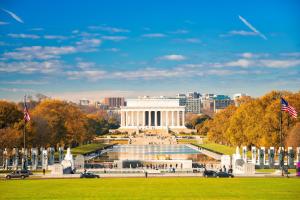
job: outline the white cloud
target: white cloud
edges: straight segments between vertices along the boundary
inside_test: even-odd
[[[121,80],[119,79],[130,80],[142,79],[147,80],[157,80],[171,78],[184,78],[188,77],[209,75],[222,76],[228,76],[238,74],[249,74],[253,73],[258,74],[254,72],[242,70],[232,69],[211,69],[203,70],[203,67],[209,68],[209,65],[195,64],[186,64],[171,69],[149,68],[142,69],[138,70],[124,71],[111,71],[109,72],[104,70],[92,69],[73,71],[68,71],[66,74],[69,79],[84,79],[92,81],[111,79],[114,79]]]
[[[224,37],[225,37],[237,35],[244,36],[257,36],[258,34],[254,32],[247,31],[241,30],[234,30],[230,31],[226,34],[222,34],[219,36]]]
[[[19,92],[35,92],[35,90],[23,88],[0,88],[0,91],[9,92],[14,92],[12,93]]]
[[[253,53],[245,52],[246,53],[242,53],[241,56],[245,58],[252,58],[254,56]]]
[[[35,80],[16,80],[14,81],[1,81],[2,84],[17,85],[41,85],[48,84],[48,82],[47,81]]]
[[[86,46],[91,46],[93,47],[98,46],[100,45],[102,41],[99,39],[84,39],[80,41],[75,43],[79,46],[83,45]]]
[[[39,73],[47,74],[56,72],[61,71],[61,69],[63,65],[60,61],[56,60],[50,60],[48,61],[36,62],[28,61],[22,62],[24,61],[18,62],[10,62],[8,63],[4,62],[0,62],[0,74],[1,72],[12,73],[20,73],[24,74]]]
[[[279,55],[284,56],[296,57],[300,57],[300,52],[289,52],[287,53],[282,53]]]
[[[28,30],[35,31],[43,31],[45,29],[41,28],[32,28]]]
[[[264,60],[260,60],[259,63],[263,66],[271,68],[287,68],[291,67],[300,66],[300,60],[275,60],[268,59]]]
[[[74,30],[73,29],[72,34],[78,34],[79,32],[79,30]]]
[[[120,41],[127,39],[127,37],[123,36],[102,36],[101,38],[104,40],[109,40],[117,42]]]
[[[35,59],[44,60],[60,58],[61,55],[72,54],[72,53],[83,52],[89,52],[96,51],[98,46],[100,46],[102,41],[99,39],[83,39],[83,40],[76,42],[76,46],[63,46],[59,47],[55,46],[30,46],[18,48],[11,52],[6,52],[2,55],[5,60],[11,59],[18,60],[33,60]]]
[[[170,54],[172,55],[167,55],[157,58],[161,60],[178,61],[182,61],[187,59],[185,56],[176,54]]]
[[[22,19],[14,13],[8,10],[4,9],[2,9],[3,11],[7,13],[14,19],[20,23],[24,23]]]
[[[71,46],[54,47],[48,46],[44,47],[40,46],[28,46],[30,47],[25,47],[17,48],[15,51],[11,52],[7,52],[3,54],[4,59],[24,60],[31,60],[36,59],[45,60],[49,59],[58,58],[60,57],[60,55],[68,54],[76,52],[76,48]]]
[[[239,59],[235,61],[231,61],[223,64],[225,65],[224,66],[239,67],[248,68],[246,67],[252,66],[250,65],[254,63],[250,60],[246,59]]]
[[[184,40],[187,42],[190,43],[201,43],[201,40],[197,38],[188,38]]]
[[[175,31],[171,31],[170,33],[175,34],[185,34],[189,33],[189,31],[184,29],[179,29]]]
[[[199,44],[203,42],[199,39],[197,38],[186,38],[184,39],[174,39],[175,42],[190,43]]]
[[[89,69],[95,66],[95,63],[91,62],[81,62],[83,61],[77,63],[77,67],[81,69]]]
[[[69,78],[70,79],[75,79],[86,78],[90,80],[95,80],[106,79],[106,77],[110,75],[105,71],[99,70],[84,70],[80,71],[67,71],[66,74]]]
[[[97,30],[106,31],[112,33],[126,33],[131,31],[127,29],[113,27],[105,26],[89,26],[88,28],[92,30]]]
[[[143,34],[142,37],[149,38],[161,38],[166,37],[166,35],[162,33],[151,33],[147,34]]]
[[[237,59],[239,60],[227,62],[219,65],[219,67],[225,66],[232,67],[240,67],[244,68],[253,67],[258,67],[277,68],[286,68],[300,66],[300,60],[295,59],[291,60],[275,59],[253,59],[255,60],[247,59]]]
[[[5,43],[7,42],[0,41],[0,46],[9,46],[9,44]]]
[[[10,23],[6,22],[0,21],[0,25],[6,25]]]
[[[250,29],[255,33],[265,40],[267,40],[267,37],[259,31],[253,26],[244,18],[242,16],[238,16],[241,21]]]
[[[14,38],[29,39],[39,39],[40,37],[40,36],[32,34],[21,34],[23,33],[19,34],[14,34],[10,33],[12,34],[8,34],[9,37]]]
[[[78,46],[75,47],[77,51],[84,52],[90,52],[97,51],[97,48],[96,47],[100,46],[102,42],[102,40],[98,39],[84,39],[78,42],[76,42],[76,45]]]
[[[64,40],[69,38],[68,37],[59,35],[45,35],[44,38],[47,39]]]
[[[121,50],[117,48],[109,48],[104,50],[107,50],[105,51],[115,52],[119,52]]]

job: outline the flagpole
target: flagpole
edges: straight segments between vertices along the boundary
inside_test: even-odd
[[[281,160],[279,161],[280,163],[281,171],[281,175],[284,176],[283,170],[284,162],[284,150],[281,148],[283,147],[282,140],[282,112],[280,108],[280,116],[279,114],[280,118],[280,152],[279,152],[281,155]]]
[[[23,152],[24,160],[24,164],[23,168],[25,169],[25,167],[26,163],[25,165],[26,159],[25,154],[26,140],[26,120],[24,117],[24,121],[23,136]],[[24,106],[25,108],[26,100],[26,94],[24,97]]]
[[[25,139],[26,135],[26,119],[24,119],[25,124],[24,122],[23,136],[23,141],[24,149],[25,151],[26,143]],[[24,107],[26,103],[26,94],[24,97]]]

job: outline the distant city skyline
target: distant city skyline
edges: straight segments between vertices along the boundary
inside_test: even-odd
[[[258,97],[272,90],[280,90],[299,91],[300,77],[300,3],[294,0],[286,1],[279,0],[269,1],[181,1],[177,0],[170,2],[156,1],[91,1],[87,2],[59,1],[12,1],[0,2],[0,99],[20,101],[25,93],[34,96],[38,92],[51,97],[74,101],[84,98],[94,101],[99,100],[107,96],[122,96],[126,98],[141,96],[174,96],[178,93],[193,92],[223,94],[231,96],[236,93],[246,93],[251,96]]]

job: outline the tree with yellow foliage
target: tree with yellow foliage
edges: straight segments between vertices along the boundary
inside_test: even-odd
[[[227,145],[238,146],[245,145],[249,147],[253,145],[260,147],[261,146],[269,147],[274,146],[278,147],[280,143],[280,137],[279,133],[280,127],[279,114],[281,111],[280,97],[282,96],[300,113],[300,92],[294,93],[283,91],[273,91],[260,98],[252,99],[249,98],[241,101],[239,107],[230,106],[221,112],[216,114],[213,119],[208,121],[197,131],[202,133],[206,132],[209,140]],[[287,133],[291,130],[300,119],[291,119],[288,113],[282,111],[282,130],[284,140],[287,136]]]

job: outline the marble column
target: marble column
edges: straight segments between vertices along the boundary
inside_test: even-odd
[[[126,111],[126,126],[129,126],[129,111]]]
[[[170,126],[169,125],[169,111],[166,111],[166,127]]]
[[[18,166],[18,162],[19,158],[18,153],[18,148],[13,148],[13,169],[16,170],[17,170]]]
[[[275,161],[275,148],[274,147],[270,147],[269,150],[269,154],[268,152],[269,156],[268,154],[269,167],[272,168],[274,167]]]
[[[261,147],[259,150],[259,163],[261,168],[264,168],[265,162],[265,147]]]
[[[300,147],[297,147],[296,150],[297,157],[296,155],[297,159],[297,162],[300,162]]]
[[[28,166],[27,162],[28,164],[27,159],[27,157],[28,153],[26,148],[24,148],[26,149],[22,148],[22,163],[21,161],[22,165],[21,167],[23,170],[27,169],[27,164]]]
[[[294,161],[295,155],[294,151],[292,147],[288,147],[288,151],[287,154],[288,152],[287,157],[287,163],[290,168],[294,167]]]
[[[160,111],[160,127],[164,126],[163,125],[163,111]]]
[[[31,148],[31,168],[32,170],[36,170],[38,165],[38,149],[36,148]]]
[[[3,169],[6,170],[8,169],[9,159],[7,158],[9,158],[7,149],[5,148],[3,152]]]
[[[180,112],[179,111],[175,111],[177,112],[177,124],[176,122],[177,126],[180,126]]]
[[[135,112],[131,111],[131,121],[130,119],[131,126],[134,126],[134,113]]]
[[[55,151],[53,147],[49,147],[48,149],[49,155],[49,160],[48,158],[49,162],[48,160],[49,165],[53,165],[54,163],[54,153]]]
[[[171,113],[171,122],[173,123],[171,123],[173,127],[174,125],[174,111],[171,111],[172,115]]]
[[[59,155],[59,161],[61,164],[61,162],[64,158],[64,147],[59,147],[58,151]]]
[[[141,111],[143,112],[143,126],[145,127],[146,126],[145,123],[145,111]]]
[[[148,125],[150,128],[151,124],[151,111],[148,111]]]
[[[41,153],[42,155],[42,169],[43,169],[47,170],[48,166],[48,154],[47,150],[44,149]]]
[[[140,111],[137,111],[137,125],[135,126],[139,127],[140,125],[140,113],[139,115]]]
[[[256,153],[257,155],[256,147],[252,146],[251,148],[252,156],[252,164],[254,164],[255,166],[256,162]]]
[[[182,126],[185,126],[185,111],[182,111]]]

